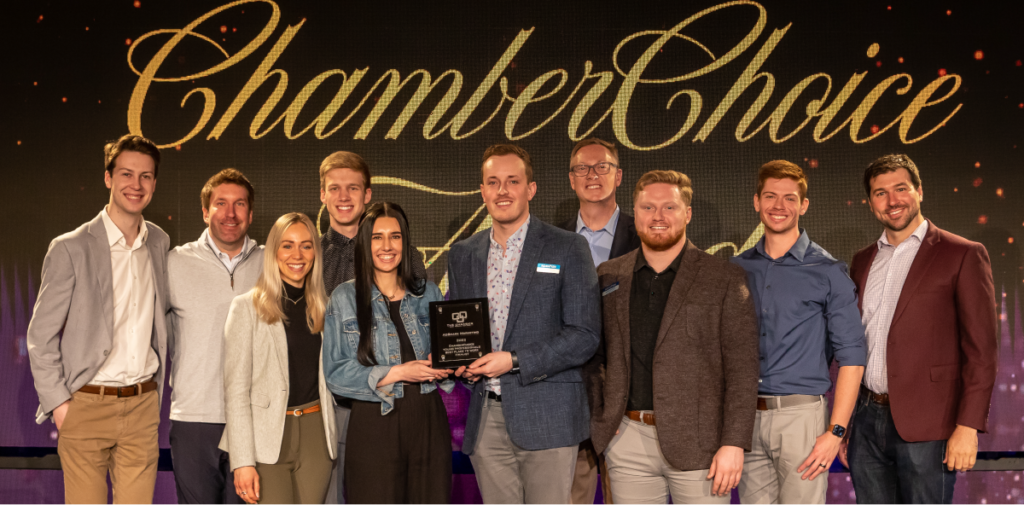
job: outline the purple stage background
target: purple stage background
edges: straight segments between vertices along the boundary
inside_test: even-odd
[[[851,1],[695,1],[600,4],[524,0],[499,7],[479,2],[382,3],[247,0],[178,2],[85,0],[10,4],[1,19],[6,61],[0,88],[0,157],[2,161],[0,275],[0,447],[55,447],[57,434],[53,424],[35,425],[36,402],[25,341],[48,241],[94,217],[109,196],[102,182],[101,145],[131,130],[164,146],[158,188],[145,216],[168,232],[173,246],[193,240],[203,231],[198,194],[207,177],[226,167],[239,168],[255,183],[257,198],[251,236],[262,244],[275,217],[292,210],[319,216],[317,166],[328,153],[345,148],[365,156],[375,177],[373,198],[400,202],[410,215],[415,242],[428,262],[428,276],[444,288],[448,246],[490,225],[479,209],[479,156],[489,144],[513,140],[532,153],[539,190],[530,210],[542,220],[559,223],[576,213],[576,199],[567,182],[568,155],[575,140],[592,135],[618,142],[625,179],[617,194],[619,205],[630,208],[632,187],[643,172],[664,167],[684,171],[695,181],[694,218],[687,235],[700,248],[728,258],[758,233],[751,197],[757,167],[770,159],[787,159],[803,166],[810,178],[810,210],[800,221],[813,239],[845,262],[882,232],[865,203],[860,177],[869,160],[891,152],[907,152],[921,168],[925,197],[922,212],[939,226],[986,245],[992,259],[1000,324],[999,367],[988,432],[979,437],[981,451],[1024,451],[1024,331],[1022,323],[1024,212],[1024,41],[1019,35],[1024,3]],[[64,500],[61,471],[0,469],[0,503],[50,503]],[[972,472],[958,477],[955,502],[1024,503],[1024,472]],[[467,391],[444,395],[457,451],[464,431]],[[854,503],[848,472],[829,475],[829,503]],[[471,503],[481,500],[472,473],[454,476],[454,502]],[[172,473],[159,473],[156,502],[176,502]],[[165,403],[160,447],[168,447]]]

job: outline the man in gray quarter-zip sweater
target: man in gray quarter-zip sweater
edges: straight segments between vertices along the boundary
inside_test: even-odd
[[[224,328],[232,299],[252,289],[262,271],[264,249],[246,235],[252,219],[253,188],[243,174],[235,169],[225,169],[211,178],[202,189],[203,217],[208,226],[197,241],[178,246],[168,253],[168,271],[171,308],[169,314],[172,363],[171,372],[171,428],[170,439],[178,503],[242,503],[235,491],[226,453],[217,448],[225,425],[223,366]]]

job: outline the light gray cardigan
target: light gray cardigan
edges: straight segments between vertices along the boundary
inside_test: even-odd
[[[250,291],[233,299],[225,327],[225,349],[224,376],[226,411],[226,428],[219,445],[220,449],[229,452],[231,471],[241,467],[252,466],[256,463],[273,464],[278,461],[283,437],[289,389],[287,345],[284,325],[279,321],[272,325],[264,322],[257,316]],[[319,369],[319,391],[327,448],[332,459],[336,459],[337,436],[335,422],[333,396],[327,388],[323,374],[322,354],[316,365]]]

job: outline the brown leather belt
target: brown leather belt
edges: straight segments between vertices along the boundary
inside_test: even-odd
[[[297,409],[286,411],[286,415],[300,417],[303,415],[318,412],[321,410],[321,406],[318,404],[311,407],[307,408],[303,410]]]
[[[626,411],[625,414],[628,418],[634,421],[639,422],[651,426],[655,426],[655,414],[651,412],[643,411]]]
[[[129,386],[120,387],[87,385],[81,387],[77,392],[93,394],[116,396],[120,398],[125,397],[130,397],[143,394],[157,389],[157,383],[151,379],[148,381]]]
[[[881,394],[875,393],[866,387],[862,386],[863,392],[868,395],[868,398],[873,402],[880,405],[886,406],[890,406],[890,399],[888,394]]]

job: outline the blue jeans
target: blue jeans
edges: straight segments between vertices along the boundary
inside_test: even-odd
[[[889,406],[880,405],[871,401],[862,389],[851,426],[852,430],[848,451],[848,457],[857,503],[952,503],[956,474],[941,463],[945,455],[946,441],[908,442],[902,439],[896,429]]]

